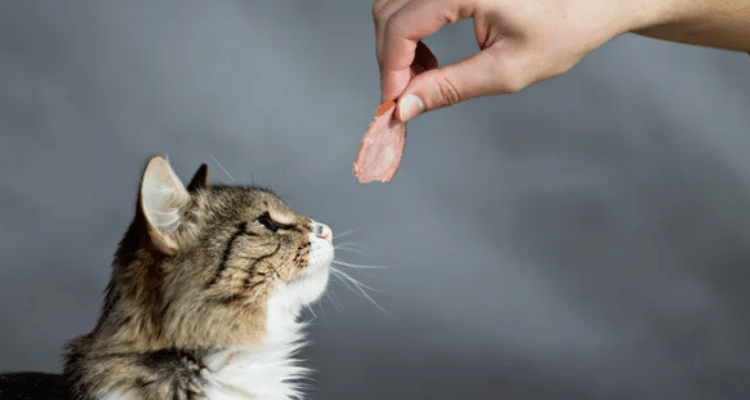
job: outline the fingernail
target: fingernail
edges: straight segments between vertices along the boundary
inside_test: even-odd
[[[403,97],[399,102],[399,116],[402,122],[406,122],[416,116],[420,114],[424,109],[424,105],[421,99],[415,95],[410,94]]]

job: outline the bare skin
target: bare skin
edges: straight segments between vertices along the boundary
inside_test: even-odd
[[[373,5],[377,44],[377,56],[381,72],[382,101],[398,99],[397,116],[404,122],[422,113],[478,97],[516,92],[532,84],[565,73],[592,51],[620,34],[632,32],[658,39],[740,51],[750,52],[750,1],[744,0],[378,0]],[[476,39],[480,49],[478,53],[458,63],[439,68],[435,56],[421,41],[445,25],[465,18],[473,19]]]

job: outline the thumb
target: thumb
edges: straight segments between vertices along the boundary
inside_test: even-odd
[[[498,61],[498,57],[491,54],[488,49],[455,64],[449,65],[442,68],[430,70],[416,76],[412,79],[399,97],[397,115],[402,122],[406,122],[412,118],[425,112],[449,106],[473,98],[517,91],[517,85],[510,85],[511,80],[506,77],[510,74],[504,73],[503,68]]]

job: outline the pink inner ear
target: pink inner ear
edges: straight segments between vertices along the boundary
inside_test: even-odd
[[[153,245],[161,252],[167,255],[173,255],[177,253],[178,247],[176,243],[168,236],[157,229],[153,226],[149,225],[149,236]]]
[[[363,138],[353,166],[353,173],[358,179],[360,183],[366,183],[375,180],[387,182],[393,178],[398,169],[405,145],[406,125],[395,118],[396,103],[392,101],[382,104],[376,111],[376,116],[369,126]]]
[[[160,157],[154,157],[149,161],[143,175],[140,192],[140,205],[147,223],[150,237],[155,247],[166,254],[174,254],[178,248],[177,244],[172,236],[180,223],[180,211],[182,207],[189,199],[189,195],[179,179],[171,168],[166,160]]]

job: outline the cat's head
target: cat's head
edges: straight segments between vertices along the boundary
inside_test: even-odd
[[[301,307],[318,299],[325,289],[333,256],[332,233],[327,226],[301,216],[270,191],[254,187],[208,185],[209,171],[204,163],[186,188],[163,157],[153,157],[148,162],[143,173],[138,194],[136,216],[121,243],[115,258],[115,269],[103,312],[102,329],[121,330],[122,340],[131,337],[143,347],[211,348],[262,343],[274,329],[284,329],[284,324],[294,319]]]

